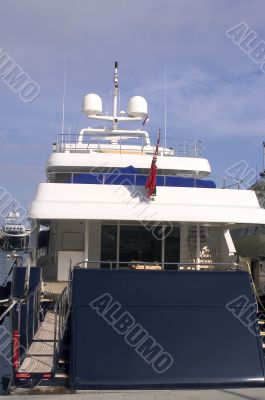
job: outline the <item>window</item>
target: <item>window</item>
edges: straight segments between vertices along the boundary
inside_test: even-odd
[[[102,225],[101,234],[101,261],[107,261],[100,266],[103,268],[110,268],[110,261],[115,262],[112,266],[114,269],[119,261],[119,268],[128,267],[128,263],[133,262],[162,263],[162,249],[164,249],[164,269],[176,269],[176,265],[171,265],[168,263],[178,263],[180,259],[180,227],[167,226],[165,231],[161,225],[147,225],[149,226],[135,225],[120,225],[119,230],[117,225]]]
[[[161,262],[161,257],[162,241],[158,239],[153,233],[153,230],[149,230],[143,226],[127,226],[121,225],[120,230],[120,239],[119,260],[122,262],[140,261],[149,262]]]
[[[180,228],[178,227],[172,227],[171,231],[165,239],[165,260],[164,269],[176,269],[176,265],[171,265],[166,263],[178,263],[180,260]]]

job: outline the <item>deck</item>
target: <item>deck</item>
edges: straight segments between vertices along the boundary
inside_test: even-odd
[[[27,354],[20,367],[17,373],[51,373],[53,368],[54,346],[54,336],[55,318],[55,314],[51,311],[47,311],[45,318],[35,335],[32,343],[28,350]]]
[[[59,296],[67,285],[67,282],[61,281],[63,282],[44,282],[43,286],[45,298],[56,301]]]
[[[40,374],[51,373],[53,369],[54,359],[54,350],[55,352],[54,343],[55,321],[55,315],[54,311],[47,310],[44,320],[35,334],[33,340],[21,365],[17,373]],[[56,303],[56,301],[66,286],[67,282],[44,282],[44,291],[45,299]]]
[[[205,390],[161,390],[157,391],[149,390],[142,391],[144,390],[135,391],[131,390],[110,391],[102,390],[81,392],[83,391],[77,391],[72,394],[67,394],[70,392],[62,388],[38,388],[30,392],[24,389],[16,389],[11,396],[14,399],[21,400],[21,394],[26,395],[32,394],[39,395],[45,396],[45,400],[61,399],[63,394],[63,400],[89,400],[169,400],[237,400],[241,399],[250,400],[263,400],[265,395],[265,388],[233,389]],[[6,399],[6,396],[0,396],[0,399]]]

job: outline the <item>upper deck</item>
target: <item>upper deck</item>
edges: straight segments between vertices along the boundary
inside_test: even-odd
[[[113,138],[96,137],[94,132],[87,132],[77,135],[59,135],[56,142],[53,146],[53,151],[47,163],[47,174],[59,172],[87,172],[92,168],[125,168],[129,166],[139,169],[147,173],[149,170],[153,155],[156,147],[145,140],[148,138],[148,133],[144,131],[137,131],[145,135],[144,140],[142,136],[130,140],[127,136],[121,136]],[[201,141],[195,139],[189,140],[168,138],[169,147],[158,146],[157,161],[158,174],[198,177],[203,177],[207,176],[211,173],[211,169],[208,160],[202,157],[201,145]]]
[[[148,119],[148,109],[146,100],[140,96],[134,96],[128,100],[127,113],[119,109],[118,63],[115,63],[114,79],[113,80],[114,86],[112,103],[113,109],[111,115],[102,113],[102,99],[94,93],[87,94],[84,98],[82,111],[89,119],[94,121],[94,126],[81,129],[78,134],[65,134],[62,125],[62,134],[58,136],[57,140],[53,145],[53,151],[48,161],[47,168],[47,174],[61,172],[89,172],[91,168],[105,167],[110,168],[125,168],[130,166],[143,170],[149,170],[154,153],[158,160],[157,167],[158,174],[198,177],[208,176],[211,171],[209,162],[201,156],[201,142],[195,139],[189,140],[167,138],[167,134],[163,132],[163,140],[154,139],[155,145],[151,144],[149,133],[143,129]],[[127,129],[128,122],[133,128]]]

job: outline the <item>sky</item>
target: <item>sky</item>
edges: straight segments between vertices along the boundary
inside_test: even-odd
[[[0,0],[0,189],[10,193],[25,209],[34,196],[38,183],[45,180],[45,165],[53,143],[61,130],[65,58],[67,62],[65,105],[65,130],[73,133],[79,129],[90,125],[85,116],[80,116],[82,98],[86,93],[95,92],[102,97],[104,110],[108,106],[111,93],[114,61],[119,61],[121,108],[125,110],[128,99],[135,94],[147,98],[151,125],[154,132],[161,128],[163,136],[165,115],[165,74],[166,70],[167,138],[202,139],[203,156],[210,160],[213,176],[225,176],[234,166],[243,163],[245,169],[237,171],[239,178],[254,170],[260,172],[263,167],[263,150],[262,143],[265,138],[265,76],[259,61],[255,60],[235,42],[241,32],[229,36],[226,32],[241,24],[249,29],[243,33],[253,32],[257,45],[265,39],[265,28],[264,21],[265,5],[264,0],[110,0],[45,0]],[[1,72],[1,54],[5,53],[40,89],[39,95],[31,102],[25,102],[21,93],[12,90]]]

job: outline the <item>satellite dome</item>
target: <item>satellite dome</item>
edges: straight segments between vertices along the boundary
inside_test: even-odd
[[[147,107],[147,103],[145,99],[143,97],[139,96],[134,96],[129,100],[128,105],[127,112],[129,117],[138,118],[143,118],[148,114]]]
[[[102,102],[101,98],[97,94],[91,93],[86,95],[85,94],[83,101],[83,105],[82,112],[88,116],[98,116],[102,114]]]

